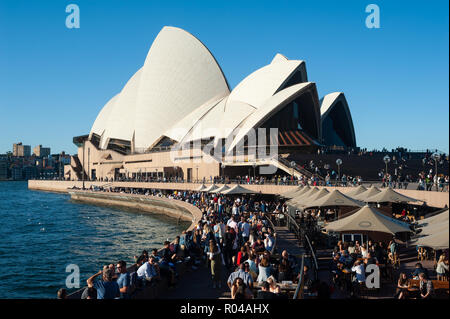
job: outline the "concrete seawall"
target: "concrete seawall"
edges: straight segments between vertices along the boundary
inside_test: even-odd
[[[122,187],[155,189],[178,190],[197,190],[201,184],[195,183],[157,183],[135,182],[104,182],[97,181],[93,182],[85,182],[85,187],[88,188],[91,186]],[[395,191],[410,197],[426,202],[428,206],[443,208],[445,205],[449,206],[449,192],[426,191],[395,189]],[[28,185],[29,189],[36,190],[56,192],[69,192],[69,188],[75,186],[81,188],[83,184],[82,181],[64,181],[42,180],[29,180]],[[252,190],[257,193],[278,195],[296,188],[298,186],[274,185],[265,184],[267,185],[243,185],[244,187]],[[326,187],[328,190],[337,189],[343,193],[350,191],[352,187]],[[221,186],[221,184],[216,185]]]
[[[118,193],[82,191],[78,190],[70,190],[68,192],[73,200],[79,201],[92,204],[108,206],[122,207],[135,209],[146,212],[160,214],[180,220],[192,222],[190,226],[187,230],[191,230],[200,220],[202,216],[201,212],[197,207],[182,201],[154,196],[150,196]]]

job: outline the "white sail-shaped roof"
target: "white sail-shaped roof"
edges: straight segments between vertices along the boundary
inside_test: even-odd
[[[109,138],[125,140],[131,141],[133,135],[135,126],[134,125],[135,121],[136,105],[137,94],[140,82],[142,69],[139,69],[130,79],[119,94],[106,123],[105,132],[100,143],[102,149],[107,147]]]
[[[353,123],[350,110],[347,101],[343,92],[334,92],[324,96],[321,100],[320,112],[321,114],[321,120],[322,126],[329,118],[331,113],[335,108],[337,112],[340,112],[340,118],[343,120],[333,122],[333,126],[338,125],[342,127],[341,131],[344,136],[340,136],[340,137],[346,145],[352,147],[356,146],[356,140]],[[324,129],[323,131],[324,135],[323,138],[326,143],[328,136],[325,134],[329,131]]]
[[[265,66],[257,70],[248,76],[235,87],[229,97],[229,102],[236,101],[244,102],[251,105],[256,108],[259,108],[285,84],[289,78],[304,62],[300,60],[288,60],[282,61],[282,59],[277,59],[278,61]]]
[[[90,134],[94,133],[98,135],[102,135],[104,132],[109,119],[111,113],[114,107],[115,103],[119,96],[119,94],[117,94],[107,102],[103,108],[102,108],[93,124],[91,129]]]
[[[164,27],[158,35],[151,47],[144,64],[138,93],[135,123],[135,146],[139,148],[151,146],[166,130],[197,108],[215,97],[219,98],[230,92],[225,78],[218,64],[207,48],[195,37],[182,29],[171,27]]]
[[[306,82],[304,83],[296,84],[285,89],[279,92],[267,100],[265,104],[253,112],[241,126],[239,131],[231,145],[227,150],[230,151],[246,136],[251,129],[256,127],[278,111],[288,103],[308,90],[312,90],[316,92],[315,84],[311,82]],[[319,121],[319,113],[318,104],[312,112],[315,112],[317,121]],[[320,126],[318,122],[316,126]]]

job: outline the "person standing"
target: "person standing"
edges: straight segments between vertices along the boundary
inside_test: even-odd
[[[119,287],[120,293],[120,299],[129,299],[130,297],[130,289],[131,283],[130,279],[130,275],[127,271],[126,264],[126,262],[122,260],[117,263],[117,269],[119,273],[118,280],[117,278],[117,283]]]
[[[113,281],[113,271],[107,267],[87,279],[88,288],[94,287],[97,291],[97,299],[114,299],[120,297],[120,292],[119,285]],[[102,274],[102,280],[98,280],[94,282],[94,279]]]
[[[221,286],[222,266],[222,255],[220,249],[217,244],[213,241],[210,241],[209,254],[208,252],[210,263],[210,267],[212,280],[214,290],[217,286],[220,290]]]

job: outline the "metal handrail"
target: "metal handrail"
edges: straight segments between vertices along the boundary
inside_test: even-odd
[[[300,272],[299,277],[299,281],[293,297],[293,299],[303,299],[304,280],[304,255],[302,255]]]
[[[318,262],[313,248],[310,241],[309,237],[306,234],[304,235],[305,237],[312,255],[315,267],[315,279],[317,279],[318,275],[317,273],[319,268],[318,267]]]

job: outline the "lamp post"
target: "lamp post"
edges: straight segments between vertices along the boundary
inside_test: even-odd
[[[386,166],[385,173],[386,175],[388,172],[388,163],[390,162],[391,158],[390,159],[389,155],[387,155],[383,158],[383,162],[384,161]]]
[[[342,165],[342,161],[339,157],[336,161],[336,163],[338,166],[338,177],[340,180],[340,165]]]
[[[257,167],[256,162],[255,162],[252,164],[254,173],[253,178],[254,176],[254,180],[255,182],[256,175],[255,171],[256,169],[256,165]]]
[[[290,165],[292,169],[292,179],[294,182],[294,168],[296,164],[293,160],[292,162],[291,160]]]
[[[195,166],[196,170],[196,183],[198,183],[198,172],[199,166],[197,166],[199,165]]]
[[[435,165],[435,176],[436,184],[435,182],[436,190],[437,192],[438,190],[438,182],[437,169],[438,163],[440,159],[440,157],[441,157],[439,153],[436,152],[432,154],[432,158],[434,159]]]

